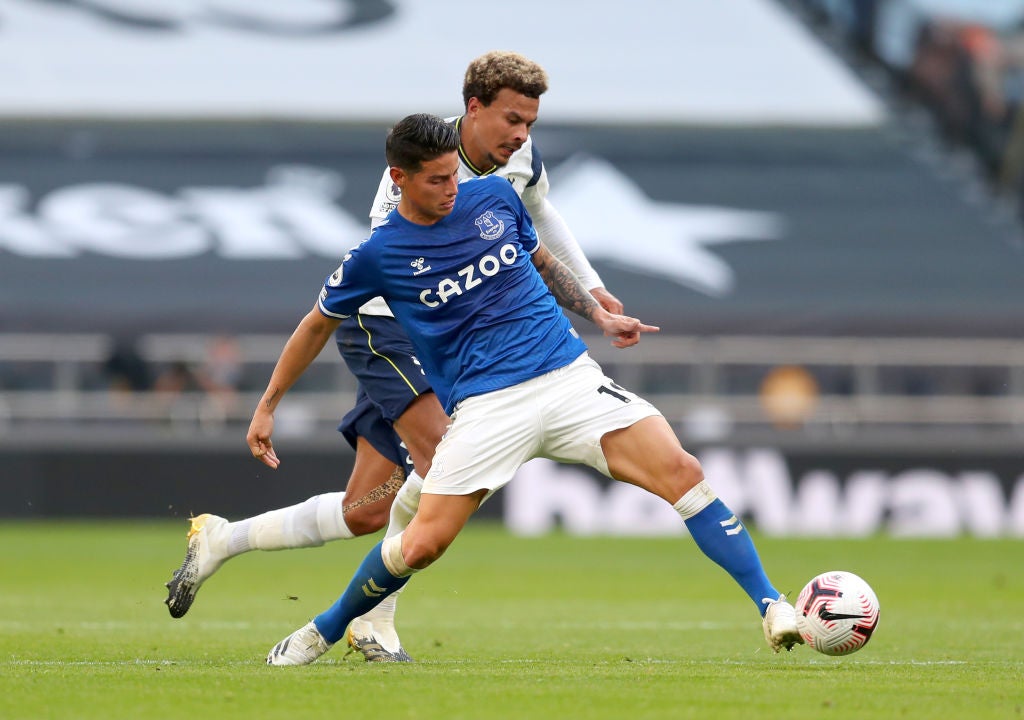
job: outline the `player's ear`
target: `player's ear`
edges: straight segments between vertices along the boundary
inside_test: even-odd
[[[389,167],[389,173],[392,180],[400,189],[402,189],[408,176],[402,169],[395,167]]]

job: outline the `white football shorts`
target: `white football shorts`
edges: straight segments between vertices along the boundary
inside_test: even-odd
[[[510,481],[519,467],[530,459],[542,457],[562,462],[587,464],[606,475],[610,474],[600,443],[602,436],[608,432],[630,426],[644,418],[662,415],[651,403],[614,383],[588,354],[584,353],[569,365],[508,388],[468,398],[456,406],[449,429],[438,446],[422,490],[426,494],[464,495],[486,488],[492,494]]]

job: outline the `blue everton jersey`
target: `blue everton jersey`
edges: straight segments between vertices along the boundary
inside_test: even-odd
[[[327,279],[319,299],[320,311],[331,318],[355,314],[363,303],[376,296],[383,296],[408,334],[436,394],[449,414],[462,399],[517,384],[571,363],[586,349],[529,258],[540,245],[529,216],[512,186],[504,178],[493,176],[461,182],[453,212],[431,226],[413,224],[393,210],[362,244],[347,254],[338,270]]]

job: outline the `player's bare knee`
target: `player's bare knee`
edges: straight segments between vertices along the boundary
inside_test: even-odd
[[[680,449],[675,455],[673,459],[673,467],[671,471],[672,476],[678,484],[678,489],[685,493],[701,482],[704,478],[702,466],[697,458],[684,450]]]
[[[356,537],[374,533],[386,526],[389,515],[389,507],[380,503],[351,509],[345,512],[345,523]]]
[[[424,569],[441,557],[451,542],[442,538],[420,534],[412,537],[407,535],[404,539],[402,547],[403,558],[408,566],[416,570]]]

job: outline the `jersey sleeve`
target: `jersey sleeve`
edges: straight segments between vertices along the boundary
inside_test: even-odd
[[[550,202],[545,198],[535,207],[528,207],[533,219],[535,229],[541,240],[554,256],[574,273],[587,290],[604,286],[602,280],[587,259],[566,222]]]
[[[534,208],[539,206],[547,197],[549,190],[549,182],[545,167],[542,162],[539,150],[530,137],[528,141],[530,154],[530,163],[529,178],[522,192],[522,199],[532,214]]]
[[[324,316],[343,319],[357,313],[360,307],[369,300],[381,294],[380,280],[374,249],[368,241],[346,253],[338,268],[326,279],[318,299],[318,308]]]
[[[543,243],[556,258],[571,270],[588,290],[604,286],[602,280],[587,259],[567,224],[547,198],[549,187],[548,177],[539,150],[530,138],[529,144],[531,167],[531,177],[521,196],[531,216],[536,231]]]

